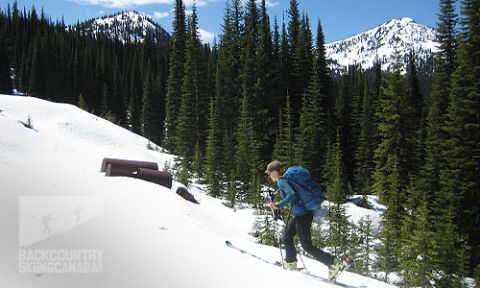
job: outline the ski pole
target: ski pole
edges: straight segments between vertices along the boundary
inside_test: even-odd
[[[280,257],[281,261],[282,267],[285,268],[283,257],[283,253],[281,247],[281,241],[280,236],[277,236],[278,232],[276,220],[276,216],[275,211],[272,207],[270,207],[272,214],[274,225],[273,223],[274,228],[274,232],[277,239],[277,241],[280,253],[281,259]],[[274,195],[272,190],[268,190],[268,192],[271,204],[272,203],[274,203]],[[282,219],[283,221],[283,217],[281,217]]]
[[[299,258],[302,263],[303,267],[308,274],[309,272],[309,271],[306,266],[305,263],[303,256],[302,256],[303,250],[297,244],[297,247],[296,247],[298,251],[302,252],[302,253],[298,253]],[[272,190],[268,190],[269,195],[271,202],[274,202],[274,195]],[[280,213],[279,217],[283,222],[286,226],[287,224],[283,216]],[[273,209],[270,210],[272,210],[272,214],[275,219],[275,215],[276,216]],[[283,259],[282,261],[282,267],[283,265]],[[291,211],[290,212],[291,214]],[[290,216],[289,217],[290,219]]]

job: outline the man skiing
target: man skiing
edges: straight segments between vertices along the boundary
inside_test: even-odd
[[[330,271],[330,280],[337,275],[339,270],[345,267],[341,267],[344,261],[335,261],[335,257],[313,245],[311,235],[311,228],[313,220],[314,211],[308,211],[297,199],[296,193],[284,176],[286,170],[283,163],[275,160],[269,163],[265,172],[270,177],[272,181],[276,182],[283,201],[275,203],[271,201],[270,207],[275,210],[290,205],[293,216],[286,227],[283,239],[286,251],[285,260],[285,268],[292,270],[297,269],[297,253],[294,242],[294,236],[298,235],[301,244],[304,250],[317,260],[329,267]]]

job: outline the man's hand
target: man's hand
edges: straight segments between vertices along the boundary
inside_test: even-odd
[[[272,201],[269,205],[271,209],[276,210],[278,209],[278,206],[273,202]]]

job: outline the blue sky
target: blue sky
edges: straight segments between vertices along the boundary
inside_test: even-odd
[[[308,14],[312,30],[315,34],[318,21],[321,21],[325,37],[327,43],[332,41],[341,40],[367,30],[395,18],[410,17],[418,23],[432,27],[436,27],[439,9],[439,0],[298,0],[300,11]],[[132,10],[143,12],[149,15],[170,33],[173,14],[174,0],[17,0],[18,6],[29,10],[33,5],[39,12],[43,8],[46,14],[54,20],[64,18],[66,25],[114,13],[119,11]],[[210,42],[214,35],[220,35],[226,0],[196,0],[202,39]],[[281,26],[282,16],[289,7],[289,0],[268,0],[267,4],[272,24],[275,14],[278,18]],[[14,0],[1,0],[0,9],[5,10],[8,3],[12,4]],[[193,0],[184,0],[188,11]]]

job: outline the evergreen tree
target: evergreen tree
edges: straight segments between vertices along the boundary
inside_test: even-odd
[[[434,247],[433,236],[432,217],[428,207],[429,207],[427,196],[417,189],[414,182],[411,187],[414,191],[409,192],[411,195],[408,200],[409,206],[404,222],[404,241],[402,251],[402,258],[401,265],[403,273],[403,280],[408,287],[432,287],[434,260],[434,254],[433,245]]]
[[[176,135],[177,124],[177,120],[180,109],[180,105],[182,96],[182,89],[184,74],[184,69],[187,32],[185,26],[185,8],[182,0],[176,0],[175,9],[175,14],[172,26],[172,43],[170,53],[170,57],[168,81],[168,85],[166,97],[166,108],[165,133],[164,146],[168,149],[173,149],[175,148],[174,144]]]
[[[130,80],[131,85],[130,88],[130,96],[129,107],[131,128],[134,133],[141,133],[141,109],[142,105],[141,100],[142,91],[141,78],[137,55],[133,56],[132,70]]]
[[[113,77],[112,86],[113,86],[111,98],[111,110],[114,115],[116,122],[121,125],[125,125],[126,123],[125,97],[124,91],[121,86],[123,82],[122,80],[121,73],[119,65],[116,60],[113,69]],[[160,113],[159,108],[160,108],[158,104],[159,99],[156,99],[156,106],[155,113]],[[160,97],[155,90],[156,98]],[[156,141],[160,140],[156,136]],[[158,123],[155,125],[158,126]],[[154,141],[153,139],[150,140]],[[161,143],[157,142],[155,143]]]
[[[378,265],[381,271],[385,271],[387,280],[389,273],[397,271],[399,263],[399,258],[401,246],[401,238],[402,218],[404,214],[403,207],[404,199],[409,178],[409,174],[405,167],[404,161],[406,152],[405,139],[407,139],[402,125],[406,122],[404,111],[409,108],[406,104],[403,78],[400,74],[401,61],[397,61],[394,68],[394,72],[390,72],[386,74],[380,101],[380,106],[383,112],[379,117],[380,121],[378,129],[380,131],[381,143],[375,151],[376,169],[374,173],[374,188],[381,201],[387,205],[387,210],[384,212],[382,221],[383,227],[381,234],[381,238],[382,244],[378,251],[379,255]]]
[[[257,239],[258,243],[265,245],[272,246],[279,246],[280,244],[277,240],[277,235],[275,235],[275,231],[274,227],[276,224],[270,213],[267,213],[265,209],[257,209],[256,214],[255,221],[253,225],[254,234],[258,240]]]
[[[222,27],[223,33],[219,46],[218,59],[219,64],[218,68],[222,77],[222,93],[225,105],[219,108],[227,117],[223,117],[222,121],[224,154],[223,157],[225,159],[223,169],[230,179],[234,179],[233,172],[235,168],[234,152],[236,144],[236,139],[235,132],[238,126],[238,121],[242,91],[242,73],[241,69],[242,65],[241,57],[243,44],[241,34],[243,30],[243,25],[242,21],[243,17],[240,0],[231,0],[231,6],[228,0],[225,9],[224,23]],[[229,190],[234,192],[234,189]]]
[[[198,34],[196,9],[194,4],[192,14],[189,23],[185,68],[185,75],[183,80],[181,104],[178,119],[176,137],[176,145],[179,153],[187,165],[188,169],[192,168],[192,163],[194,155],[194,149],[198,141],[199,147],[204,147],[206,140],[206,122],[208,111],[206,84],[205,62],[202,56],[202,48]]]
[[[258,147],[251,115],[249,114],[252,110],[248,100],[249,98],[247,94],[244,94],[242,103],[240,120],[238,125],[237,134],[237,144],[235,156],[236,164],[235,175],[238,181],[237,194],[237,198],[245,202],[253,204],[255,199],[259,193],[259,187],[257,188],[258,171],[260,171],[260,167],[258,167]]]
[[[406,77],[406,105],[403,112],[405,121],[403,126],[404,130],[404,140],[407,146],[405,150],[409,153],[405,155],[406,169],[410,171],[409,173],[413,175],[417,175],[422,165],[423,158],[424,129],[424,98],[420,88],[415,61],[415,56],[414,52],[411,52],[408,57],[408,63]]]
[[[339,89],[335,105],[335,124],[339,134],[342,148],[342,158],[344,162],[345,173],[346,179],[350,187],[353,181],[353,177],[355,169],[355,151],[358,135],[359,134],[357,125],[360,106],[360,96],[358,91],[362,88],[357,82],[362,79],[360,70],[358,66],[350,66],[347,74],[341,76],[340,80]]]
[[[327,239],[327,245],[333,249],[333,253],[335,257],[339,257],[339,256],[347,253],[349,246],[348,240],[349,234],[349,226],[348,219],[346,215],[346,210],[341,204],[337,203],[330,206],[326,219],[329,223],[329,229]]]
[[[374,151],[375,147],[371,145],[374,140],[374,111],[372,95],[368,91],[366,83],[364,86],[362,112],[360,119],[360,134],[357,148],[355,156],[356,162],[355,180],[357,192],[365,195],[369,194],[372,184],[372,176],[375,169],[374,160]]]
[[[312,33],[310,29],[309,19],[307,15],[303,15],[302,19],[300,23],[299,32],[297,36],[296,46],[292,52],[292,58],[293,78],[295,82],[293,88],[295,92],[299,95],[303,95],[305,90],[309,84],[312,68],[313,62]],[[317,79],[318,77],[318,73],[317,71]]]
[[[323,123],[321,123],[322,116],[321,103],[322,96],[320,93],[321,89],[318,80],[318,72],[316,66],[314,66],[310,79],[310,84],[304,95],[302,109],[300,117],[300,124],[295,146],[295,160],[298,165],[309,167],[313,179],[317,179],[318,182],[321,177],[321,168],[320,164],[323,158],[322,151],[320,145],[324,131]]]
[[[467,256],[465,252],[465,247],[460,243],[464,241],[456,231],[455,219],[457,207],[440,198],[439,201],[446,204],[441,212],[440,212],[438,207],[435,212],[440,214],[434,219],[435,233],[433,236],[434,244],[434,251],[436,251],[434,263],[434,271],[438,273],[434,274],[435,287],[462,287],[463,278],[466,274]]]
[[[259,35],[258,30],[259,21],[258,12],[255,0],[249,0],[247,4],[247,10],[245,14],[245,46],[243,50],[243,73],[242,92],[243,97],[248,97],[248,102],[251,107],[255,107],[261,100],[257,98],[261,96],[255,93],[255,87],[257,72],[256,57],[258,46],[258,39]],[[254,126],[257,119],[258,121],[257,114],[258,114],[257,109],[250,111]],[[255,128],[255,133],[259,132]]]
[[[276,129],[272,128],[278,124],[275,121],[275,116],[278,111],[269,106],[269,101],[272,97],[271,93],[272,89],[272,37],[270,29],[270,21],[267,13],[266,2],[262,0],[261,4],[258,27],[258,46],[256,54],[256,66],[255,70],[257,74],[256,78],[254,95],[256,111],[256,117],[255,121],[257,138],[261,144],[259,148],[261,157],[264,161],[268,161],[273,149],[275,138]]]
[[[7,40],[6,42],[7,35],[6,28],[1,28],[0,29],[0,94],[12,94],[13,90],[11,74],[11,66],[9,54],[10,54],[7,48]],[[2,21],[0,24],[4,27]]]
[[[381,142],[375,151],[375,155],[376,169],[374,173],[374,184],[377,195],[379,195],[382,202],[388,203],[392,191],[398,188],[399,193],[405,189],[408,183],[409,175],[409,171],[404,168],[405,161],[409,158],[404,158],[407,153],[405,143],[406,137],[403,126],[407,119],[404,118],[406,108],[405,94],[403,78],[400,73],[400,62],[397,62],[394,72],[390,72],[385,75],[385,80],[383,85],[382,97],[379,104],[383,113],[379,114],[379,128]],[[393,170],[397,171],[395,183],[398,183],[399,187],[392,187],[391,177],[395,175]]]
[[[358,252],[357,257],[353,257],[354,265],[354,271],[355,271],[363,275],[368,275],[371,270],[371,258],[373,255],[373,246],[371,242],[374,240],[372,221],[367,214],[366,218],[362,218],[359,222],[357,230],[356,228],[357,233],[352,233],[352,236],[357,234],[359,246],[355,248]]]
[[[446,165],[440,172],[440,189],[445,195],[452,194],[458,198],[458,210],[453,212],[455,218],[454,222],[460,229],[460,233],[466,236],[471,258],[470,267],[471,271],[480,261],[480,252],[478,248],[480,244],[480,179],[478,175],[480,164],[480,120],[478,116],[480,112],[480,80],[480,60],[478,56],[480,49],[480,1],[466,0],[462,4],[463,17],[462,22],[464,28],[459,46],[457,56],[458,66],[451,76],[451,87],[448,104],[445,127],[448,138],[442,144]],[[462,275],[458,270],[456,275]]]
[[[325,164],[323,168],[325,183],[324,181],[326,197],[331,201],[335,203],[345,203],[347,199],[348,189],[346,180],[345,175],[345,170],[343,165],[342,154],[342,147],[340,141],[340,137],[337,132],[336,143],[331,143],[328,147]]]
[[[320,93],[322,97],[320,106],[322,107],[324,113],[320,116],[322,117],[321,122],[324,123],[325,131],[324,135],[321,142],[321,151],[325,151],[329,139],[334,137],[334,131],[331,117],[334,111],[335,102],[333,98],[333,85],[332,80],[329,75],[330,71],[326,63],[325,39],[324,38],[323,29],[320,21],[318,21],[316,40],[316,49],[314,55],[314,61],[316,66],[318,70],[318,79],[320,87]]]
[[[300,43],[301,39],[300,37],[301,21],[297,0],[290,0],[290,4],[287,13],[289,19],[287,32],[288,48],[287,53],[288,65],[287,69],[291,72],[287,76],[289,94],[292,100],[292,109],[294,117],[294,125],[298,126],[302,100],[303,90],[302,84],[304,79],[299,78],[302,76],[298,73],[295,73],[295,67],[299,67],[302,65],[298,62],[299,58],[295,59],[294,54],[302,43]]]
[[[219,107],[223,107],[221,90],[222,91],[221,73],[219,68],[217,68],[216,76],[215,95],[211,98],[210,105],[209,127],[208,132],[205,160],[206,160],[205,167],[207,179],[209,186],[209,194],[214,197],[219,197],[222,193],[223,188],[222,181],[223,183],[222,170],[222,157],[223,153],[222,148],[223,135],[221,125],[222,113]]]
[[[154,78],[150,63],[147,66],[146,77],[144,83],[143,93],[142,98],[142,125],[143,135],[147,138],[155,143],[160,143],[162,119],[160,117],[160,96],[157,90],[155,85]]]
[[[43,59],[42,54],[42,45],[41,40],[39,35],[35,39],[33,46],[34,46],[32,53],[32,64],[30,72],[30,75],[28,83],[28,93],[33,96],[40,98],[46,99],[45,91],[44,68],[44,64],[42,60]]]
[[[280,127],[278,137],[273,154],[273,159],[280,159],[287,167],[296,164],[295,160],[294,139],[295,131],[293,127],[293,123],[292,114],[289,95],[287,95],[286,98],[284,110],[280,117],[281,119]]]
[[[112,114],[111,116],[112,112],[110,110],[112,106],[111,104],[112,102],[112,96],[110,92],[110,90],[107,83],[104,82],[102,88],[102,117],[112,122],[115,122],[115,119],[111,118]],[[106,115],[109,115],[109,118],[106,117]]]
[[[400,179],[400,177],[398,160],[395,155],[389,157],[385,165],[385,169],[388,169],[389,173],[385,176],[384,185],[388,187],[387,209],[382,216],[382,229],[380,237],[381,244],[377,250],[378,255],[377,264],[378,269],[385,272],[385,278],[384,280],[388,282],[388,276],[390,273],[398,271],[401,252],[401,233],[403,212],[402,203],[403,203]]]

